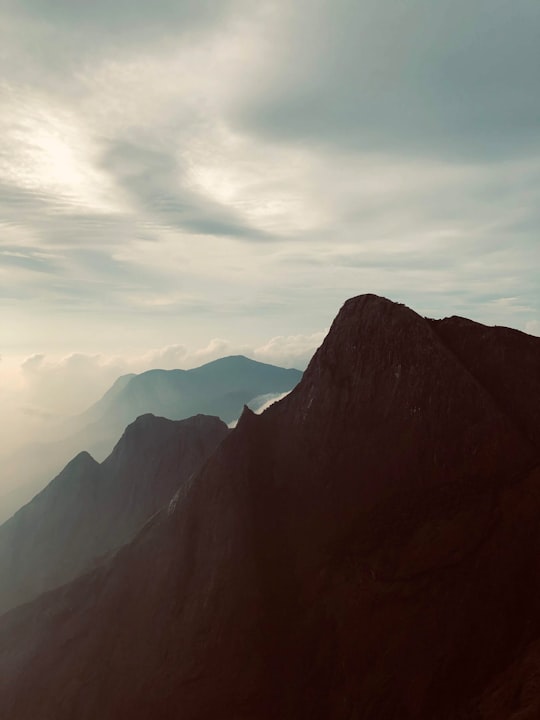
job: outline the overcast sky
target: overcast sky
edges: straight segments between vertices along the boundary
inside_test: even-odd
[[[274,0],[0,0],[0,303],[2,400],[17,381],[33,389],[32,412],[48,412],[54,386],[62,395],[62,377],[85,381],[85,400],[118,372],[157,364],[180,367],[238,349],[275,362],[300,365],[318,343],[344,299],[372,291],[406,303],[428,316],[461,315],[540,333],[539,262],[540,192],[540,2],[533,0]]]

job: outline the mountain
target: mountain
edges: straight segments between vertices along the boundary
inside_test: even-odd
[[[178,489],[184,486],[226,436],[228,428],[219,418],[200,415],[178,422],[145,414],[129,426],[109,457],[100,465],[86,451],[78,454],[47,487],[0,528],[0,612],[30,599],[44,591],[65,583],[91,567],[102,556],[129,541],[148,519],[171,499]]]
[[[98,402],[79,416],[70,418],[57,441],[34,443],[3,459],[1,472],[9,485],[13,486],[12,478],[18,478],[18,488],[0,499],[0,521],[6,519],[43,487],[47,479],[58,472],[78,451],[85,450],[98,460],[106,458],[124,428],[139,416],[148,413],[174,420],[184,419],[197,414],[217,415],[227,423],[239,418],[244,404],[250,404],[263,395],[278,395],[291,390],[299,381],[302,375],[301,371],[283,368],[255,361],[242,356],[229,356],[190,370],[151,370],[138,375],[127,375],[120,377]]]
[[[0,716],[16,720],[146,718],[202,720],[207,718],[345,720],[470,720],[532,717],[537,697],[540,585],[540,453],[536,421],[540,399],[540,340],[515,331],[486,327],[457,317],[434,322],[383,298],[367,294],[347,301],[295,390],[259,416],[245,409],[238,425],[168,508],[155,515],[134,540],[93,572],[0,617]]]
[[[298,383],[302,375],[300,370],[286,369],[252,360],[242,356],[228,356],[190,370],[152,370],[126,378],[121,378],[102,399],[82,415],[78,420],[85,428],[95,423],[125,427],[126,424],[142,413],[149,412],[173,419],[181,419],[199,412],[219,416],[227,423],[239,418],[244,404],[263,394],[288,392]]]

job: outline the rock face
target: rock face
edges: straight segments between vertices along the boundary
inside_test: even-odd
[[[239,423],[192,482],[121,551],[90,574],[5,615],[0,621],[0,716],[16,720],[44,719],[183,718],[386,720],[477,718],[506,675],[514,682],[521,652],[540,637],[540,572],[540,479],[536,416],[540,400],[540,340],[454,318],[435,323],[383,298],[367,295],[346,302],[296,390],[258,417],[246,408]],[[485,718],[501,720],[510,714],[493,712]],[[516,708],[521,699],[508,691]]]
[[[228,428],[219,418],[200,415],[183,421],[175,422],[145,414],[129,426],[109,457],[100,465],[87,452],[79,453],[42,492],[0,527],[0,611],[4,611],[72,579],[95,564],[98,558],[130,540],[148,519],[172,498],[175,494],[203,464],[227,434]]]

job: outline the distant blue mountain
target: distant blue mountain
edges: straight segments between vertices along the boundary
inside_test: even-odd
[[[185,418],[198,413],[216,415],[228,423],[240,417],[243,406],[259,395],[287,393],[298,383],[303,373],[295,369],[286,369],[252,360],[242,355],[221,358],[191,370],[151,370],[134,376],[122,376],[102,398],[78,419],[85,426],[98,422],[123,427],[140,415],[148,412],[175,420]]]

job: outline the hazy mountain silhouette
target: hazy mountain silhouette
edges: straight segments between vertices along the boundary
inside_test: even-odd
[[[537,415],[540,402],[540,340],[515,331],[487,327],[455,317],[436,323],[387,300],[370,295],[347,301],[295,390],[259,417],[246,409],[239,423],[175,502],[152,519],[135,540],[91,573],[0,618],[0,715],[15,720],[146,718],[201,720],[208,718],[344,720],[508,718],[536,702],[533,666],[527,693],[520,693],[520,662],[527,646],[540,640],[540,572],[540,478]],[[499,711],[490,692],[506,693],[507,709]]]
[[[299,381],[302,375],[300,370],[286,369],[252,360],[243,356],[228,356],[189,370],[152,370],[126,378],[120,378],[101,400],[77,419],[84,428],[96,423],[110,427],[123,427],[140,414],[148,412],[172,419],[181,419],[197,413],[216,415],[227,423],[238,418],[244,405],[257,396],[269,393],[281,393],[291,390]]]
[[[200,413],[219,417],[228,423],[238,418],[244,406],[260,395],[279,394],[291,390],[301,378],[303,372],[293,369],[286,369],[252,360],[241,355],[222,358],[190,370],[152,370],[136,375],[121,376],[98,402],[79,416],[69,419],[58,441],[32,444],[19,450],[3,462],[2,473],[7,479],[18,478],[18,486],[0,498],[0,521],[10,517],[16,509],[29,499],[78,452],[85,450],[98,460],[105,458],[126,426],[139,416],[148,413],[174,420],[184,419]]]
[[[130,540],[143,524],[173,496],[203,464],[229,431],[219,418],[199,415],[180,422],[144,414],[129,426],[109,457],[100,465],[86,451],[77,455],[51,483],[29,503],[0,527],[0,612],[28,600],[44,591],[64,583],[88,569],[101,556]]]

